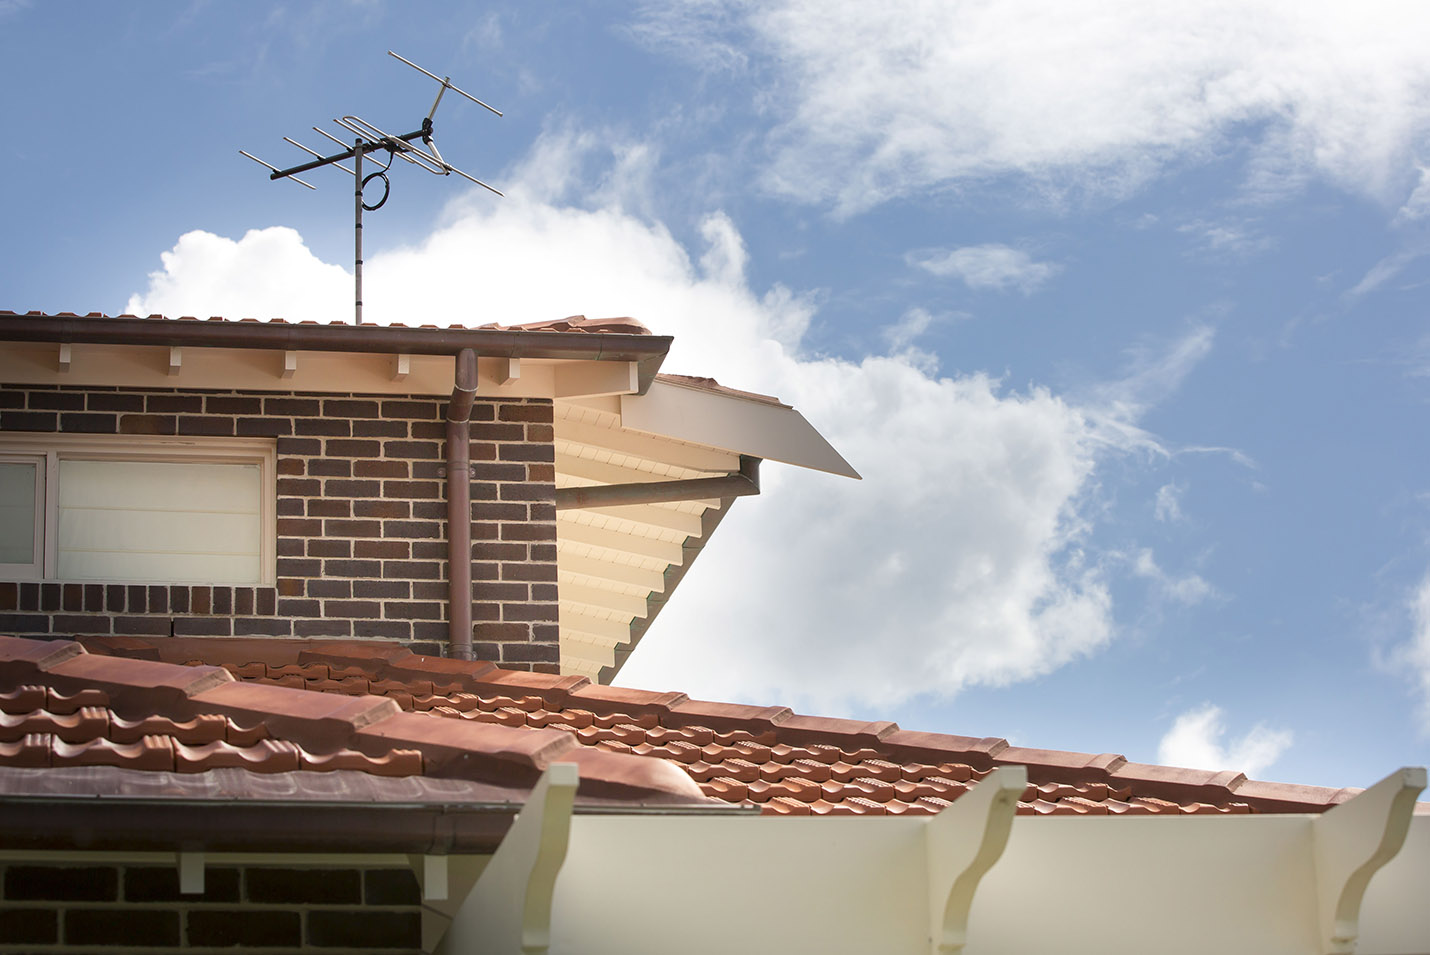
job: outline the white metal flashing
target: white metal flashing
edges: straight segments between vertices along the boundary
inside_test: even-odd
[[[858,479],[858,473],[795,409],[777,402],[682,384],[659,377],[645,395],[625,395],[621,400],[621,424],[625,428]]]

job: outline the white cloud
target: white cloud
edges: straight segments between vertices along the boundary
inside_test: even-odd
[[[1430,215],[1430,168],[1421,165],[1418,169],[1419,177],[1418,182],[1397,213],[1395,218],[1396,224],[1402,224],[1417,221]]]
[[[1380,288],[1400,274],[1409,264],[1426,255],[1427,251],[1420,249],[1406,249],[1392,254],[1375,263],[1355,286],[1346,293],[1347,298],[1354,298],[1367,294]]]
[[[283,226],[249,231],[239,242],[199,230],[183,234],[171,250],[161,253],[162,270],[150,273],[148,289],[129,298],[124,310],[130,314],[207,317],[218,314],[231,318],[352,320],[353,278],[343,267],[323,263],[312,254],[296,231]]]
[[[1221,741],[1227,732],[1221,707],[1208,703],[1181,714],[1159,744],[1158,758],[1161,763],[1168,765],[1211,770],[1237,770],[1253,778],[1272,765],[1293,743],[1293,734],[1287,730],[1273,730],[1259,723],[1240,738],[1225,744]]]
[[[1001,244],[992,243],[949,250],[929,249],[909,253],[906,258],[909,263],[940,277],[956,277],[973,289],[991,289],[1000,290],[1015,287],[1027,294],[1034,291],[1062,269],[1059,264],[1034,261],[1026,252]]]
[[[914,343],[937,324],[968,319],[972,317],[966,312],[958,311],[934,313],[920,307],[914,307],[907,310],[898,320],[882,329],[881,333],[888,343],[892,353],[912,355],[915,350]],[[936,368],[937,358],[930,353],[919,352],[919,361],[923,367]]]
[[[835,711],[854,700],[878,703],[1030,678],[1102,648],[1114,634],[1111,599],[1102,562],[1083,550],[1100,460],[1151,440],[1135,426],[1135,409],[1145,407],[1147,384],[1135,377],[1116,388],[1116,406],[1081,407],[1040,387],[1015,393],[984,374],[939,378],[908,354],[851,361],[805,354],[801,341],[815,308],[810,297],[778,286],[762,292],[749,287],[744,246],[734,222],[719,212],[704,220],[704,250],[693,256],[660,223],[636,217],[615,204],[584,207],[546,197],[573,193],[570,157],[537,156],[504,185],[508,199],[463,198],[422,245],[371,256],[365,286],[368,318],[411,322],[516,323],[572,315],[631,315],[676,339],[665,370],[715,376],[731,385],[778,395],[800,409],[865,476],[861,483],[774,466],[765,469],[763,495],[739,501],[622,674],[624,683],[681,689],[704,698],[777,700],[815,711]],[[343,271],[310,259],[292,234],[266,229],[236,242],[190,233],[136,299],[147,309],[178,301],[197,314],[282,313],[293,319],[345,311],[349,287],[334,288],[330,304],[300,292]],[[1179,371],[1206,350],[1177,344],[1170,362]],[[562,140],[551,149],[581,151]],[[288,303],[259,309],[252,301]]]
[[[1154,516],[1160,522],[1173,523],[1180,522],[1183,518],[1183,513],[1181,509],[1181,496],[1186,489],[1173,483],[1160,487],[1155,495]]]
[[[1421,698],[1418,716],[1422,735],[1430,736],[1430,574],[1427,574],[1412,595],[1409,604],[1412,622],[1412,635],[1410,640],[1399,648],[1395,656],[1396,660],[1411,677]]]
[[[1141,549],[1133,560],[1133,575],[1151,581],[1161,597],[1186,606],[1195,605],[1216,594],[1215,589],[1202,577],[1194,573],[1177,576],[1169,574],[1157,564],[1150,549]]]
[[[1237,259],[1244,259],[1273,248],[1274,242],[1270,237],[1257,232],[1253,224],[1245,220],[1228,220],[1213,222],[1198,220],[1177,227],[1177,231],[1194,237],[1198,242],[1198,251],[1201,255]]]
[[[1129,350],[1130,370],[1123,378],[1091,388],[1090,404],[1101,409],[1102,416],[1109,421],[1129,424],[1140,417],[1142,413],[1177,390],[1182,382],[1212,349],[1215,338],[1215,328],[1207,323],[1194,326],[1170,347],[1150,347],[1145,344]],[[1220,448],[1182,448],[1180,452],[1228,451]],[[1153,447],[1149,444],[1149,449],[1164,452],[1160,445]]]
[[[1151,4],[1138,0],[993,2],[989,0],[772,0],[698,4],[699,17],[684,15],[685,2],[648,4],[642,22],[650,40],[676,50],[698,50],[700,39],[724,51],[739,46],[764,52],[775,75],[773,150],[767,182],[778,191],[853,211],[928,188],[1016,173],[1041,194],[1124,196],[1170,165],[1242,157],[1250,190],[1272,196],[1319,176],[1397,206],[1410,187],[1417,152],[1425,152],[1430,121],[1430,62],[1423,54],[1423,37],[1430,33],[1430,5],[1410,0],[1350,4],[1333,0],[1203,0],[1195,3]]]

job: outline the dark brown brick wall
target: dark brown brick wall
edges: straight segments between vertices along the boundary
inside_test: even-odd
[[[275,440],[277,455],[277,578],[275,587],[185,586],[60,582],[0,581],[0,632],[55,635],[97,634],[333,637],[395,640],[429,653],[443,653],[446,643],[445,399],[364,395],[166,391],[0,385],[0,432],[267,437]],[[517,668],[555,671],[560,660],[557,616],[552,404],[545,399],[486,399],[476,402],[471,419],[474,644],[478,657]]]
[[[78,945],[113,951],[172,949],[227,952],[349,950],[402,953],[420,950],[420,890],[412,871],[402,868],[236,866],[219,863],[206,867],[204,893],[182,896],[175,867],[149,864],[61,864],[11,863],[0,874],[0,952],[22,944],[24,951],[71,950]]]

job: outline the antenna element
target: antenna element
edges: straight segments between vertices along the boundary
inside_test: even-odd
[[[453,173],[500,196],[500,191],[447,162],[438,150],[434,140],[433,118],[446,91],[451,90],[500,117],[500,111],[452,84],[449,77],[439,77],[390,50],[388,54],[442,84],[431,108],[418,130],[402,134],[391,134],[356,116],[345,116],[332,122],[354,136],[353,146],[315,126],[313,130],[345,149],[341,152],[325,156],[286,136],[284,140],[313,157],[310,161],[282,170],[243,150],[239,153],[269,169],[271,180],[290,179],[310,189],[316,188],[296,174],[329,165],[353,176],[355,191],[355,324],[362,324],[362,212],[379,210],[386,202],[390,193],[390,181],[387,175],[394,158],[400,158],[433,174],[446,176]],[[363,175],[364,156],[382,150],[388,151],[387,163],[375,172]],[[364,190],[373,179],[380,179],[384,190],[382,198],[372,205],[363,201]],[[349,159],[354,161],[351,169],[340,164]]]

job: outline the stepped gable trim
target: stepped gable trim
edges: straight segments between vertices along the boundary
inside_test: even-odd
[[[352,745],[356,733],[363,728],[387,719],[401,712],[395,701],[382,697],[312,693],[287,687],[240,682],[232,682],[209,690],[195,698],[194,702],[201,712],[217,713],[231,718],[261,722],[276,736],[294,740],[314,754],[327,754]]]
[[[85,652],[83,647],[69,641],[43,641],[0,635],[0,685],[18,686],[34,675],[75,656]]]
[[[598,715],[607,715],[618,713],[636,717],[654,715],[660,718],[668,717],[673,707],[683,703],[689,699],[686,694],[678,692],[656,692],[593,684],[588,683],[567,692],[566,707],[588,710]]]
[[[515,728],[403,712],[389,697],[316,692],[298,688],[236,681],[224,667],[186,665],[137,658],[148,649],[127,642],[95,641],[96,647],[121,651],[113,654],[90,653],[77,643],[6,638],[0,645],[0,656],[21,679],[4,680],[0,692],[35,683],[55,684],[60,689],[101,689],[113,696],[112,709],[127,703],[126,717],[163,716],[178,720],[208,713],[263,723],[279,740],[289,740],[318,757],[350,748],[376,760],[400,749],[420,752],[427,775],[530,788],[549,764],[567,756],[591,771],[578,790],[580,796],[615,797],[656,804],[714,804],[682,770],[645,757],[611,753],[590,759],[570,733],[555,729]],[[151,646],[161,657],[189,655],[212,643],[215,658],[251,657],[257,648],[274,661],[293,660],[295,648],[270,640],[230,641],[195,639],[165,645],[166,638],[156,638]],[[384,651],[366,655],[369,660],[395,659],[394,667],[382,662],[377,668],[387,674],[401,674],[404,667],[422,666],[430,679],[433,667],[444,675],[476,685],[473,675],[492,671],[491,665],[420,657],[404,650],[394,656]],[[339,649],[350,661],[362,658],[349,643]],[[32,660],[59,660],[41,671]]]
[[[388,718],[358,730],[353,741],[354,748],[369,755],[376,755],[396,748],[415,749],[423,753],[425,774],[438,778],[456,778],[480,781],[494,773],[522,788],[534,786],[541,774],[552,762],[560,761],[579,745],[570,735],[557,730],[523,730],[492,724],[443,719],[422,714],[397,711]]]
[[[756,736],[766,732],[774,732],[782,721],[793,717],[793,710],[783,706],[760,706],[692,700],[688,700],[672,708],[669,728],[680,728],[690,726],[705,726],[717,731],[746,730]]]
[[[781,742],[792,744],[824,743],[832,736],[841,737],[848,741],[850,749],[879,746],[885,738],[899,730],[898,724],[890,721],[870,722],[846,719],[792,715],[778,723],[777,732]]]
[[[931,764],[959,762],[983,773],[999,765],[1025,765],[1033,785],[1103,783],[1118,788],[1131,788],[1137,797],[1221,806],[1243,804],[1262,812],[1321,812],[1361,791],[1247,780],[1243,774],[1133,763],[1114,753],[1095,754],[1013,747],[1000,737],[975,738],[899,729],[896,724],[797,716],[789,708],[691,700],[678,693],[593,686],[584,678],[503,670],[490,664],[419,656],[397,646],[372,643],[312,640],[304,642],[301,661],[349,664],[370,672],[372,680],[431,681],[434,670],[478,693],[539,696],[547,709],[585,709],[603,715],[655,716],[668,730],[698,725],[720,732],[744,730],[755,736],[773,732],[777,741],[789,745],[822,744],[849,750],[877,749],[890,759]],[[270,662],[288,658],[292,641],[194,639],[184,642],[201,649],[212,648],[230,658],[259,652]],[[125,654],[143,652],[143,645],[156,645],[167,660],[166,638],[126,642],[122,649],[114,638],[101,638],[105,645]],[[243,649],[218,650],[219,644],[241,644]],[[202,659],[218,658],[206,652]]]

